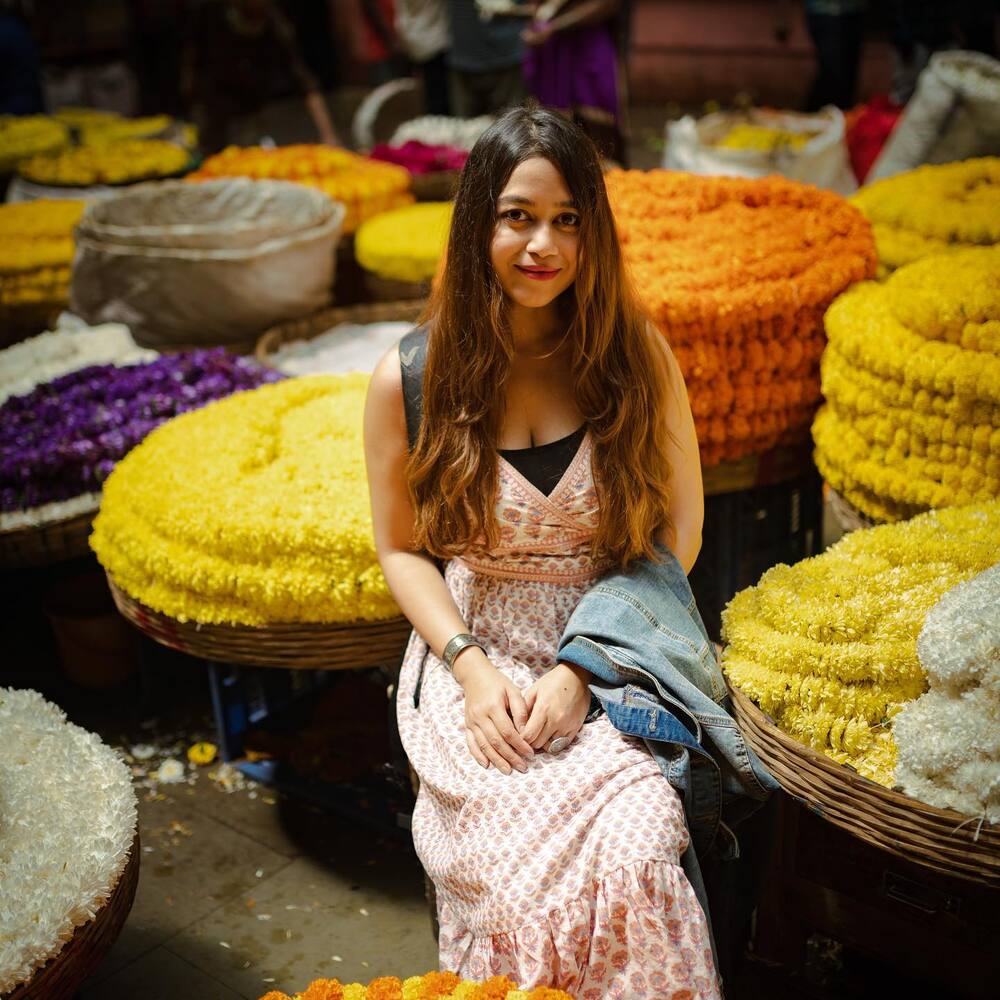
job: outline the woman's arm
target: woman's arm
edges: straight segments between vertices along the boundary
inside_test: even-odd
[[[704,497],[698,441],[683,376],[673,354],[662,335],[653,329],[650,333],[665,351],[670,377],[668,419],[672,437],[668,450],[671,467],[670,525],[662,531],[658,539],[672,550],[686,573],[690,573],[701,547],[704,515]]]
[[[398,349],[394,347],[379,363],[373,375],[367,396],[364,420],[365,451],[376,551],[388,585],[404,614],[438,657],[451,637],[469,631],[435,562],[425,553],[412,550],[414,516],[405,479],[408,446]],[[518,733],[529,715],[518,687],[493,667],[483,650],[469,646],[455,658],[453,673],[466,692],[467,737],[472,755],[485,767],[487,759],[509,774],[510,765],[524,769],[520,755],[531,756],[531,748]]]

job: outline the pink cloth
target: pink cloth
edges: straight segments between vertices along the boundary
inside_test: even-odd
[[[584,1000],[663,998],[669,1000],[708,1000],[721,996],[704,915],[678,860],[688,842],[682,804],[641,741],[619,734],[603,715],[585,726],[573,744],[560,755],[537,754],[523,774],[481,768],[470,755],[464,739],[464,696],[461,688],[434,654],[427,652],[418,710],[413,705],[414,689],[426,646],[414,633],[401,671],[398,702],[399,727],[406,751],[422,782],[412,822],[415,847],[438,892],[441,967],[475,980],[503,974],[525,987],[553,986]],[[547,499],[501,457],[498,509],[502,538],[498,549],[449,562],[445,578],[469,628],[485,644],[492,663],[524,690],[554,664],[558,640],[571,612],[596,576],[586,548],[597,520],[597,500],[590,465],[592,447],[589,433],[556,490]]]

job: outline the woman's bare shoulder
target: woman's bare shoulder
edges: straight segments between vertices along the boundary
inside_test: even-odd
[[[368,390],[366,409],[367,413],[366,418],[369,428],[377,428],[379,434],[390,433],[397,437],[401,434],[405,442],[406,426],[403,391],[398,345],[394,345],[381,358],[373,371]]]

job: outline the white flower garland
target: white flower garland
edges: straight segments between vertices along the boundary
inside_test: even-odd
[[[0,792],[0,996],[26,981],[70,939],[76,927],[89,922],[107,901],[127,863],[136,827],[137,805],[128,768],[117,754],[95,736],[66,721],[65,714],[34,691],[0,688]]]
[[[120,365],[155,359],[157,352],[137,347],[126,325],[112,323],[89,327],[75,317],[64,314],[55,330],[40,334],[0,351],[0,405],[11,396],[22,395],[32,391],[36,386],[68,373],[91,365],[113,363]]]
[[[310,340],[292,341],[282,346],[272,357],[272,363],[283,373],[295,376],[313,374],[347,374],[353,372],[372,373],[380,358],[412,327],[412,323],[394,321],[364,324],[343,323]]]
[[[427,115],[402,123],[396,130],[389,142],[389,146],[400,146],[414,139],[430,146],[441,145],[470,150],[481,135],[495,120],[489,115],[466,119],[445,116]]]
[[[947,591],[927,615],[917,641],[917,653],[928,677],[930,690],[903,709],[893,722],[899,753],[896,781],[907,794],[940,808],[949,808],[994,823],[1000,823],[1000,563]]]

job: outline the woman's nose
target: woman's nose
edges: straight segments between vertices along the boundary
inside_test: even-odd
[[[544,256],[549,255],[555,252],[555,248],[553,240],[551,227],[545,223],[539,223],[532,231],[527,247],[528,252]]]

